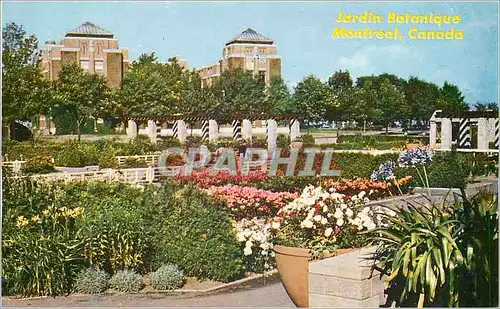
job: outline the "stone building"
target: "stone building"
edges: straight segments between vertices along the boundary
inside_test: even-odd
[[[249,28],[225,44],[225,46],[222,50],[222,59],[216,64],[204,67],[197,70],[201,77],[203,87],[211,86],[215,78],[220,75],[223,71],[237,68],[241,68],[251,73],[256,76],[268,86],[272,77],[281,75],[281,57],[277,55],[277,48],[272,39],[264,36]]]
[[[110,87],[115,88],[119,88],[123,79],[123,75],[128,66],[128,48],[119,48],[118,41],[111,32],[107,31],[96,25],[89,22],[87,22],[68,32],[58,45],[55,41],[47,41],[45,45],[41,50],[41,58],[40,63],[43,74],[53,80],[58,78],[62,63],[73,62],[77,63],[86,70],[93,73],[103,74],[106,78]]]

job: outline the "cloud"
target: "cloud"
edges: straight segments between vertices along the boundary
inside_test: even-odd
[[[349,56],[345,56],[339,57],[338,62],[339,67],[343,69],[347,69],[352,72],[356,76],[375,74],[377,72],[385,72],[392,69],[396,66],[400,66],[403,60],[407,59],[409,57],[414,57],[416,56],[407,46],[394,44],[392,45],[381,46],[373,45],[369,45]]]

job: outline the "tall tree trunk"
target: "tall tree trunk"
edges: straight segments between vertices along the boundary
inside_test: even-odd
[[[386,125],[386,136],[388,136],[388,132],[389,124],[388,122]]]
[[[338,141],[338,137],[340,136],[340,121],[335,122],[337,123],[337,130],[336,135]]]

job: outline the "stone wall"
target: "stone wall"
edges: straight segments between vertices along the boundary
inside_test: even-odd
[[[372,269],[373,262],[368,259],[375,250],[375,247],[369,247],[345,254],[322,260],[311,262],[309,265],[309,307],[337,307],[341,308],[350,307],[369,307],[374,308],[384,304],[386,299],[384,292],[385,287],[383,281],[380,277],[380,272]]]

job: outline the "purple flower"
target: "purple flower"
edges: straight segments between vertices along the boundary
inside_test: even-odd
[[[398,160],[399,166],[403,167],[407,167],[419,165],[424,165],[432,162],[433,152],[427,148],[423,147],[421,148],[417,148],[403,151],[400,155]]]
[[[388,181],[393,175],[393,170],[395,167],[395,163],[392,161],[387,161],[387,162],[380,164],[379,168],[372,173],[371,178],[374,181]]]

